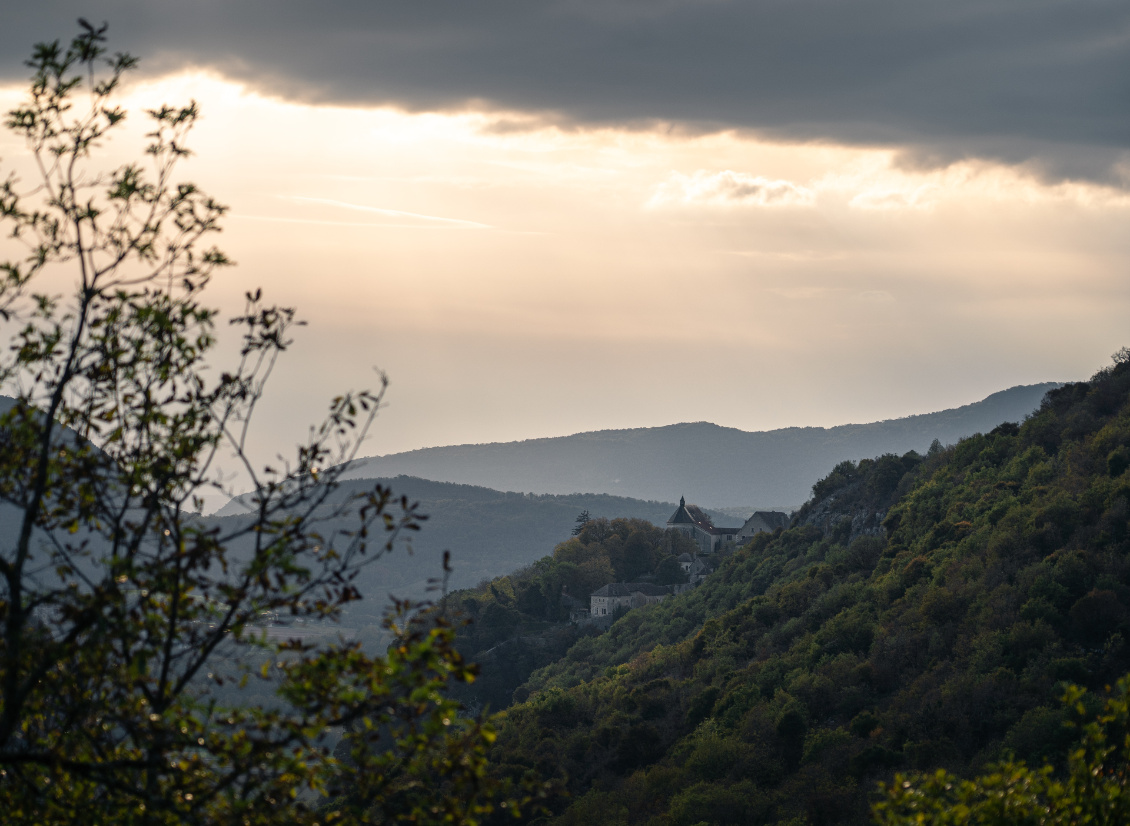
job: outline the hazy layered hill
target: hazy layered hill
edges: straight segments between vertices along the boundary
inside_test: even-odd
[[[551,553],[555,545],[569,537],[578,514],[586,509],[593,518],[637,517],[662,527],[678,506],[670,502],[639,500],[603,494],[539,495],[492,490],[481,487],[401,477],[391,479],[350,481],[341,486],[333,500],[358,494],[379,482],[419,504],[419,512],[429,515],[419,532],[411,536],[412,554],[403,546],[370,567],[365,568],[357,584],[365,595],[376,598],[372,610],[378,615],[389,592],[401,597],[424,598],[429,579],[442,575],[442,552],[450,549],[453,572],[448,586],[463,589],[484,580],[512,572]],[[238,520],[248,509],[236,498],[207,520],[220,527],[226,520]],[[340,519],[319,526],[325,536],[337,530],[353,530],[354,519]],[[742,522],[711,511],[710,515],[718,526],[738,526]]]
[[[578,492],[606,493],[646,500],[673,500],[682,495],[699,504],[717,508],[798,506],[810,497],[812,485],[839,462],[913,450],[924,452],[935,438],[948,445],[977,432],[987,432],[1003,421],[1019,422],[1037,408],[1044,395],[1059,383],[1018,386],[990,395],[982,401],[949,410],[866,424],[852,424],[829,428],[797,427],[753,433],[703,422],[659,427],[600,431],[515,442],[436,447],[358,460],[348,474],[349,478],[388,477],[402,474],[429,479],[485,486],[489,488],[563,494]]]

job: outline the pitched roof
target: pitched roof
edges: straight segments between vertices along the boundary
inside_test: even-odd
[[[750,516],[742,527],[742,531],[752,528],[763,528],[767,530],[772,531],[778,528],[787,528],[790,520],[787,514],[780,512],[757,511]]]
[[[658,596],[670,594],[669,588],[651,583],[630,583],[626,585],[632,593],[641,593],[647,596]]]
[[[674,513],[667,521],[667,525],[678,524],[695,524],[695,520],[688,511],[684,497],[681,497],[678,509]]]
[[[625,597],[630,596],[634,593],[640,593],[647,596],[657,596],[670,594],[670,590],[666,587],[648,583],[609,583],[591,594],[592,597]]]
[[[714,527],[711,519],[702,509],[695,505],[688,505],[685,509],[697,525],[704,528],[713,529]]]
[[[611,583],[602,587],[590,595],[594,597],[621,597],[630,596],[631,592],[624,583]]]
[[[721,531],[713,526],[711,518],[696,505],[687,505],[684,497],[680,497],[679,507],[667,521],[668,526],[681,524],[688,525],[693,525],[710,534],[716,534]]]
[[[775,527],[787,528],[789,524],[790,520],[788,515],[782,512],[764,512],[758,511],[755,515],[759,516],[767,522]]]

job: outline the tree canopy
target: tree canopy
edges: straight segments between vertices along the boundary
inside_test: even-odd
[[[26,142],[40,177],[27,183],[10,174],[0,185],[0,213],[17,254],[0,264],[0,313],[9,345],[0,359],[2,390],[15,399],[0,416],[0,804],[5,822],[223,823],[476,822],[491,810],[517,805],[485,772],[485,750],[495,736],[486,720],[465,717],[447,690],[477,673],[454,648],[454,629],[437,612],[402,603],[389,608],[387,653],[373,654],[340,635],[311,640],[277,625],[299,619],[331,627],[344,605],[360,598],[354,577],[423,519],[409,502],[379,485],[350,498],[332,497],[344,463],[353,458],[380,405],[385,388],[341,394],[291,458],[257,468],[245,447],[264,386],[297,321],[294,309],[268,305],[256,290],[233,323],[243,336],[234,364],[214,366],[218,313],[201,301],[210,279],[231,261],[212,243],[227,208],[175,174],[199,111],[195,103],[146,111],[150,127],[141,161],[105,171],[96,154],[128,116],[113,97],[136,58],[107,54],[105,29],[80,21],[83,30],[68,44],[38,44],[28,64],[33,73],[26,102],[8,114],[7,125]],[[213,528],[198,518],[202,493],[226,489],[217,461],[234,460],[253,483],[252,518]],[[226,689],[259,681],[270,687],[270,704],[232,703]]]
[[[1077,686],[1068,686],[1063,698],[1064,710],[1075,718],[1066,723],[1079,734],[1078,741],[1064,754],[1056,755],[1057,760],[1032,769],[1022,760],[1009,759],[990,767],[988,771],[972,779],[959,779],[942,768],[929,775],[910,777],[897,774],[892,783],[884,785],[884,798],[873,807],[877,826],[952,826],[1073,826],[1077,824],[1125,824],[1130,820],[1130,675],[1121,679],[1113,692],[1104,697],[1098,714],[1088,721],[1087,716],[1099,699]]]
[[[1059,702],[1068,682],[1086,688],[1089,698],[1130,671],[1130,460],[1130,353],[1122,351],[1091,379],[1050,392],[1038,412],[1022,423],[1008,423],[927,455],[884,456],[835,466],[787,530],[756,536],[695,589],[644,610],[630,611],[602,635],[581,637],[562,658],[533,673],[501,718],[494,753],[503,770],[533,769],[560,778],[571,795],[553,798],[554,823],[726,824],[867,824],[878,784],[902,774],[948,772],[947,777],[980,777],[989,764],[1055,765],[1059,783],[1075,736],[1062,724],[1076,716]],[[1121,783],[1121,767],[1108,780]]]

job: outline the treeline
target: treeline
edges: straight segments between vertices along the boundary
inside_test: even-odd
[[[483,673],[475,683],[460,690],[462,699],[470,706],[488,705],[496,710],[509,706],[515,689],[527,680],[533,671],[561,658],[580,637],[598,634],[596,627],[579,627],[569,622],[573,609],[588,607],[590,593],[609,583],[645,580],[664,585],[687,581],[678,561],[678,554],[695,551],[694,543],[678,532],[668,531],[639,518],[596,519],[580,524],[576,535],[554,547],[553,553],[512,574],[480,583],[476,588],[455,591],[444,597],[444,611],[458,623],[458,648],[467,659],[482,663]]]
[[[1071,736],[1059,698],[1068,682],[1100,690],[1130,669],[1130,363],[1125,357],[1090,380],[1050,392],[1040,410],[1022,425],[1007,424],[948,448],[836,467],[790,530],[758,537],[694,592],[625,615],[604,635],[579,640],[562,659],[537,672],[518,693],[529,698],[503,713],[494,756],[506,774],[532,769],[561,780],[563,792],[553,803],[556,824],[599,821],[606,824],[865,823],[877,784],[899,771],[945,769],[967,776],[1009,753],[1034,763],[1064,754]]]

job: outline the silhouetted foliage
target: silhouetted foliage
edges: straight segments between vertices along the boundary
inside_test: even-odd
[[[7,125],[26,140],[42,177],[25,191],[13,176],[0,185],[0,214],[28,254],[0,265],[0,312],[8,337],[0,379],[16,401],[0,415],[0,808],[4,823],[354,823],[393,818],[421,822],[474,822],[508,800],[504,786],[485,772],[485,752],[495,735],[484,719],[465,716],[447,689],[476,675],[454,648],[454,630],[442,616],[401,603],[386,617],[388,652],[374,657],[355,642],[272,637],[261,626],[267,618],[335,623],[344,605],[360,599],[354,577],[421,520],[411,505],[379,485],[345,500],[332,499],[344,462],[352,459],[381,401],[381,392],[342,394],[289,463],[259,471],[248,458],[245,440],[268,373],[288,344],[294,311],[265,305],[256,290],[233,323],[243,330],[240,359],[227,371],[209,365],[217,313],[199,301],[213,271],[230,263],[219,249],[204,246],[227,209],[172,174],[198,113],[195,104],[151,110],[146,161],[103,173],[90,158],[127,115],[111,98],[134,58],[105,55],[105,30],[80,21],[83,30],[69,45],[39,44],[29,64],[34,73],[27,102],[9,114]],[[197,517],[202,492],[224,488],[213,463],[220,452],[235,456],[255,484],[250,517],[216,529]],[[229,703],[220,698],[232,684],[265,686],[268,703]],[[331,727],[345,728],[338,761],[329,754],[325,739]],[[61,272],[70,274],[73,292],[56,298]],[[351,530],[321,529],[351,513]]]

